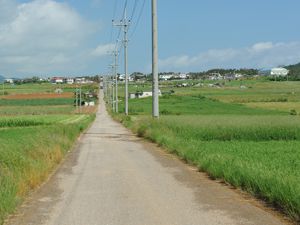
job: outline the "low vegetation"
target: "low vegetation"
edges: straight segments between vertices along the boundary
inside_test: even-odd
[[[170,84],[162,90],[167,93],[171,87],[176,94],[170,95],[165,95],[160,98],[160,120],[151,119],[151,99],[130,99],[129,104],[130,116],[126,117],[119,114],[113,116],[139,135],[159,144],[159,145],[176,154],[188,162],[197,166],[199,170],[207,172],[214,179],[220,179],[229,184],[242,189],[267,202],[283,212],[295,221],[300,223],[300,118],[297,111],[299,108],[300,100],[299,96],[300,92],[299,83],[295,82],[281,82],[247,81],[242,83],[249,88],[243,90],[239,88],[241,82],[233,82],[220,88],[199,87],[175,88]]]
[[[74,103],[74,99],[72,98],[54,98],[52,99],[0,99],[0,106],[32,106],[51,105],[71,105]]]
[[[2,224],[7,215],[13,212],[16,206],[21,203],[28,192],[36,188],[47,178],[49,174],[63,158],[66,153],[71,149],[80,133],[86,129],[95,117],[94,108],[87,110],[82,110],[83,114],[77,115],[74,104],[74,98],[73,94],[67,94],[68,98],[52,98],[48,96],[44,99],[38,98],[33,98],[30,94],[35,93],[35,96],[45,96],[42,88],[47,85],[33,85],[27,84],[9,87],[9,92],[12,96],[5,96],[6,99],[0,99],[0,204],[0,224]],[[68,86],[68,91],[72,92],[72,86]],[[53,88],[53,86],[46,86],[49,88]]]

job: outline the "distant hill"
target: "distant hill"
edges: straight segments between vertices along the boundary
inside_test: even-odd
[[[0,83],[2,83],[6,78],[4,76],[0,75]]]
[[[285,68],[294,70],[295,69],[300,69],[300,63],[297,63],[297,64],[286,66]]]
[[[289,77],[290,77],[294,80],[300,80],[300,63],[292,65],[291,65],[284,67],[290,71],[289,73]]]

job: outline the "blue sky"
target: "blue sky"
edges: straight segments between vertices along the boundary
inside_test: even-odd
[[[158,0],[159,32],[159,65],[160,71],[177,71],[182,72],[201,71],[213,68],[237,68],[246,67],[263,68],[296,63],[300,62],[300,33],[299,26],[300,16],[299,11],[300,1],[296,0],[225,0],[189,0],[185,1],[173,0]],[[8,77],[37,75],[41,76],[62,75],[70,76],[107,73],[111,58],[106,53],[111,50],[118,34],[118,29],[111,26],[111,19],[121,19],[125,0],[0,0],[0,73]],[[145,6],[135,33],[132,36],[132,31],[136,26],[138,17],[144,0],[137,0],[137,5],[129,33],[130,38],[129,49],[129,71],[150,72],[151,64],[151,0],[145,0]],[[128,14],[130,18],[135,0],[128,0]],[[123,73],[123,59],[121,50],[119,73]]]

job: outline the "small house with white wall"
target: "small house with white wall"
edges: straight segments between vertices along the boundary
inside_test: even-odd
[[[142,92],[134,93],[130,93],[129,96],[131,99],[138,98],[143,98],[152,97],[152,91],[148,91],[150,92]],[[162,95],[160,89],[158,92],[159,97],[160,96]]]
[[[5,83],[13,84],[14,82],[14,80],[12,79],[5,79]]]
[[[74,84],[74,79],[72,78],[67,78],[66,81],[67,84]]]
[[[52,77],[51,79],[51,83],[56,84],[62,84],[64,81],[65,80],[61,77]]]
[[[284,76],[284,77],[288,75],[289,72],[290,71],[284,68],[278,67],[279,68],[275,68],[271,69],[271,76],[277,76],[275,77],[283,76]]]
[[[164,80],[165,81],[170,80],[174,78],[174,74],[163,74],[165,75],[160,75],[159,78],[160,80]]]

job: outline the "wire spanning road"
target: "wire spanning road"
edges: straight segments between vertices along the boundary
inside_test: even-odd
[[[273,225],[286,224],[280,218],[264,209],[259,204],[247,199],[224,185],[208,179],[205,175],[186,165],[171,155],[165,153],[151,144],[147,143],[131,134],[128,130],[112,120],[106,112],[103,100],[101,100],[96,120],[90,129],[83,135],[74,151],[67,156],[67,158],[58,170],[43,187],[33,194],[29,198],[18,211],[6,224],[11,225],[197,225],[234,224]]]

